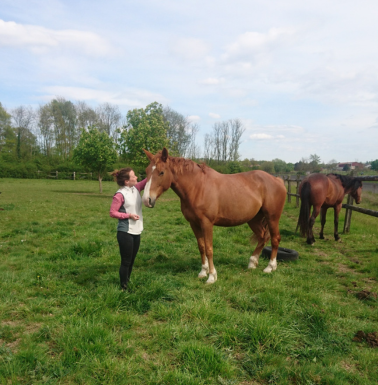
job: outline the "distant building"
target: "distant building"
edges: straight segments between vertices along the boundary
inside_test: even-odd
[[[337,166],[337,171],[341,171],[343,170],[345,166],[349,166],[349,169],[352,170],[359,170],[364,168],[364,166],[362,163],[356,162],[345,162],[343,163],[339,163]]]

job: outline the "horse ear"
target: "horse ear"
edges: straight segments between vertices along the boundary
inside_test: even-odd
[[[143,150],[150,161],[153,159],[154,155],[152,154],[148,151],[144,149]]]
[[[168,156],[168,150],[164,147],[162,151],[162,153],[161,158],[163,162],[166,162],[168,158],[169,154]]]

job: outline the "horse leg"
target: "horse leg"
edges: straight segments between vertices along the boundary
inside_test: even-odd
[[[324,233],[323,235],[324,229],[324,227],[326,222],[326,218],[327,208],[323,207],[321,209],[321,224],[320,239],[324,239]]]
[[[268,226],[271,238],[271,242],[272,250],[270,260],[268,266],[263,270],[265,273],[269,273],[276,270],[277,268],[277,263],[276,259],[279,245],[281,238],[279,231],[279,218],[273,220],[271,217],[268,222]]]
[[[253,252],[249,260],[248,269],[254,269],[258,266],[260,253],[268,240],[269,240],[270,234],[267,228],[267,225],[265,219],[262,214],[261,212],[250,221],[247,223],[255,235],[250,238],[252,242],[256,237],[258,242],[256,247]]]
[[[338,229],[339,213],[342,207],[342,204],[341,204],[334,207],[334,235],[335,241],[339,241],[340,239],[339,235],[338,234]]]
[[[198,246],[201,256],[202,264],[202,268],[198,276],[198,278],[202,278],[207,277],[209,270],[208,260],[206,256],[205,249],[205,245],[204,236],[201,228],[192,223],[190,223],[192,229],[195,235],[197,240]]]
[[[217,274],[213,261],[213,224],[209,222],[205,223],[202,223],[202,231],[204,235],[205,246],[205,250],[208,261],[209,267],[209,278],[205,283],[210,284],[214,283],[217,279]]]
[[[313,233],[313,227],[316,219],[319,214],[320,210],[320,207],[317,207],[315,205],[311,216],[309,220],[309,228],[307,242],[308,244],[312,245],[315,243],[315,239]]]

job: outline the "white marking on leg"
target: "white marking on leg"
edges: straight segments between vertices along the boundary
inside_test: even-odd
[[[277,268],[277,264],[276,257],[274,260],[270,260],[270,261],[267,267],[263,270],[265,273],[269,273],[276,270]]]
[[[259,257],[258,255],[256,256],[252,255],[249,260],[248,269],[256,269],[258,265],[259,261]]]
[[[152,174],[153,172],[156,168],[156,166],[153,166],[151,176],[144,189],[143,198],[143,202],[145,206],[149,207],[150,189],[151,184],[152,180]]]
[[[207,279],[206,284],[213,284],[216,280],[217,282],[217,273],[215,269],[214,268],[214,273],[210,273],[209,276],[208,281]]]
[[[202,278],[207,277],[208,271],[209,273],[209,268],[208,261],[207,257],[205,257],[206,259],[205,264],[202,265],[202,268],[198,276],[200,278]]]

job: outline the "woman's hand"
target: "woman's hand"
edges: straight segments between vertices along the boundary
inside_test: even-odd
[[[129,217],[130,219],[135,220],[139,220],[140,216],[139,218],[139,215],[135,214],[130,214]]]

